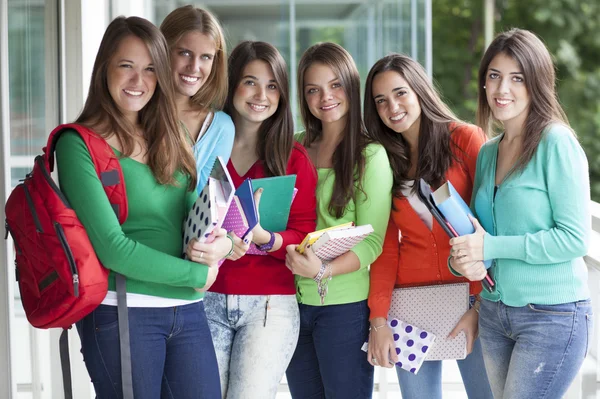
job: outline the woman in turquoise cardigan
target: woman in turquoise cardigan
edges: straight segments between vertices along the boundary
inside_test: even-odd
[[[476,229],[474,234],[453,239],[450,264],[455,271],[472,280],[481,280],[486,272],[481,260],[494,260],[489,272],[496,280],[496,292],[482,292],[479,326],[486,368],[494,395],[498,398],[561,398],[570,386],[586,355],[591,337],[592,310],[587,282],[587,270],[583,257],[586,253],[591,230],[589,174],[586,157],[559,104],[555,89],[555,73],[550,54],[542,42],[531,32],[515,29],[497,36],[484,55],[479,72],[478,124],[489,134],[493,122],[501,122],[504,132],[483,146],[478,157],[473,193],[472,208],[478,220],[472,219]]]

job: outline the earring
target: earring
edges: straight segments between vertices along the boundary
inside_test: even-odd
[[[486,88],[485,84],[483,87],[484,91]]]

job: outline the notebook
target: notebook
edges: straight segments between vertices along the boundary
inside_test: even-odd
[[[307,234],[303,240],[297,248],[297,251],[303,255],[305,249],[307,245],[311,245],[315,243],[325,232],[333,230],[344,229],[355,227],[353,222],[349,222],[343,224],[327,228],[313,232]]]
[[[426,360],[464,359],[467,355],[466,336],[462,331],[453,339],[446,338],[469,308],[469,283],[458,283],[454,284],[436,285],[407,288],[397,288],[393,291],[388,320],[398,319],[432,333],[436,335],[437,339],[428,354]]]
[[[258,213],[256,209],[251,179],[246,179],[237,189],[224,220],[222,227],[229,232],[233,231],[239,237],[244,239],[248,232],[249,232],[255,227],[258,222]]]
[[[429,184],[423,179],[419,179],[417,194],[419,198],[426,206],[436,220],[449,237],[456,237],[468,234],[472,234],[475,230],[468,216],[474,215],[449,180],[432,194]],[[492,277],[487,273],[485,277],[481,282],[482,286],[489,292],[495,292],[495,283]],[[487,260],[483,262],[487,270],[492,264],[492,260]]]
[[[318,258],[323,262],[328,262],[347,252],[367,237],[373,230],[372,225],[368,224],[367,225],[357,226],[349,228],[327,231],[321,235],[312,246],[313,251]]]
[[[273,232],[278,232],[286,230],[295,186],[296,175],[286,175],[273,177],[256,179],[252,179],[252,187],[254,191],[260,188],[264,189],[260,200],[258,212],[259,212],[261,226],[266,230]]]
[[[234,195],[233,189],[234,185],[221,157],[217,157],[207,182],[205,186],[189,212],[184,222],[184,230],[183,251],[184,255],[189,241],[193,238],[197,238],[199,242],[210,242],[214,239],[209,234],[216,228],[221,226]]]
[[[416,375],[429,354],[433,346],[436,339],[436,335],[430,332],[406,322],[396,319],[390,319],[387,323],[392,331],[398,359],[397,366]],[[366,352],[368,349],[368,342],[366,342],[361,349]]]

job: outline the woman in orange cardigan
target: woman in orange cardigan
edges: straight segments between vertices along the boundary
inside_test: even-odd
[[[386,148],[394,175],[393,192],[393,207],[383,246],[383,253],[371,266],[369,303],[371,328],[369,340],[368,358],[375,366],[392,367],[398,361],[391,329],[386,324],[393,288],[462,282],[468,281],[451,274],[447,265],[450,249],[449,238],[417,196],[415,182],[422,178],[435,188],[449,180],[466,202],[470,201],[478,152],[486,139],[480,128],[459,121],[442,101],[420,65],[408,57],[393,53],[381,59],[372,67],[366,82],[364,112],[367,128],[372,137]],[[458,364],[469,397],[493,398],[484,367],[480,343],[477,339],[478,305],[474,298],[482,288],[478,282],[470,285],[473,307],[466,312],[451,334],[456,336],[462,329],[467,337],[467,350],[470,354]],[[403,398],[441,398],[441,361],[425,361],[416,375],[396,367]]]

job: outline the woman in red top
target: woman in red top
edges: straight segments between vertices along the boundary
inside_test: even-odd
[[[422,178],[435,188],[450,180],[466,203],[470,201],[478,152],[486,138],[478,127],[460,122],[442,101],[430,82],[424,70],[417,62],[403,55],[392,54],[381,59],[372,67],[366,82],[364,109],[365,120],[369,134],[386,148],[394,175],[393,192],[393,207],[383,246],[383,253],[371,266],[371,275],[369,300],[371,329],[367,359],[375,365],[390,367],[398,361],[391,329],[386,324],[393,288],[464,282],[464,278],[456,277],[449,272],[447,261],[450,250],[449,238],[416,195],[415,182]],[[458,363],[468,397],[492,398],[483,362],[480,344],[477,339],[478,303],[464,314],[451,334],[456,335],[462,330],[466,333],[468,357]],[[416,376],[396,367],[403,398],[441,398],[441,361],[425,361]],[[471,296],[479,293],[482,285],[478,282],[470,286]]]
[[[279,52],[269,43],[244,41],[235,48],[229,58],[229,90],[225,111],[231,115],[235,126],[235,138],[228,169],[236,188],[246,179],[295,174],[297,193],[292,204],[286,231],[270,232],[257,225],[243,241],[232,232],[235,253],[221,266],[218,278],[205,298],[205,305],[219,366],[223,398],[275,398],[278,386],[296,347],[299,330],[299,312],[295,294],[294,276],[285,264],[286,246],[300,243],[307,233],[314,231],[316,226],[316,172],[304,148],[294,141],[292,116],[289,104],[289,88],[286,64]],[[268,252],[264,255],[245,254],[250,244]],[[261,196],[258,192],[254,194],[258,203]]]

